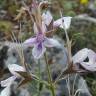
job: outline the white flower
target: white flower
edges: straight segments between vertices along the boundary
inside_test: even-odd
[[[87,70],[92,71],[96,71],[96,53],[90,49],[86,48],[85,48],[81,50],[74,55],[72,59],[73,59],[73,63],[75,64],[78,63]],[[89,59],[86,61],[84,60]]]
[[[11,94],[11,86],[14,82],[16,78],[20,77],[21,76],[17,73],[16,72],[20,71],[25,72],[26,70],[21,66],[14,64],[10,64],[9,66],[8,64],[9,71],[14,75],[12,76],[7,79],[0,82],[1,86],[4,87],[5,87],[0,94],[0,96],[10,96]]]
[[[9,64],[8,67],[9,70],[14,76],[19,77],[20,75],[16,72],[20,71],[25,72],[26,71],[24,67],[23,69],[23,67],[16,64]]]
[[[0,82],[2,87],[5,87],[1,93],[0,92],[0,96],[10,96],[11,94],[11,89],[10,88],[16,78],[17,77],[13,76],[9,78]]]
[[[62,28],[64,27],[65,29],[69,29],[70,28],[71,20],[72,17],[63,17],[55,21],[54,22],[54,26]]]
[[[86,69],[90,71],[96,71],[96,53],[93,51],[89,49],[88,56],[89,61],[87,62],[81,62],[81,65]]]
[[[82,49],[75,54],[72,58],[73,58],[73,63],[76,64],[74,63],[79,63],[83,61],[87,58],[89,50],[88,48],[83,48],[85,49]]]
[[[65,29],[69,29],[70,28],[71,20],[72,17],[68,16],[69,17],[63,17],[53,22],[53,27],[56,27],[54,28],[58,27],[63,28],[64,26]],[[50,12],[51,11],[46,11],[48,12],[43,13],[42,17],[43,21],[47,26],[52,22],[53,18]]]
[[[46,11],[48,12],[44,12],[42,15],[43,22],[48,26],[51,22],[53,19],[52,15],[51,15],[50,11]]]

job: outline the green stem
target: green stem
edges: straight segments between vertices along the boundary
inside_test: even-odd
[[[52,96],[56,96],[55,93],[54,86],[52,80],[51,74],[48,62],[47,58],[47,54],[46,53],[44,54],[45,58],[46,65],[48,76],[48,81],[50,85],[50,89],[52,93]]]
[[[40,89],[39,91],[40,85],[41,76],[40,65],[40,60],[38,60],[38,74],[39,80],[38,84],[39,82],[38,87],[38,96],[40,96]]]

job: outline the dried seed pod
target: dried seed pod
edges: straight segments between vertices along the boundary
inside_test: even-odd
[[[49,8],[47,7],[51,4],[47,1],[44,1],[40,3],[39,6],[41,10],[44,9]]]

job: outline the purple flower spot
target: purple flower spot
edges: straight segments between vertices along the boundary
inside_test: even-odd
[[[41,50],[42,48],[42,43],[39,43],[38,46],[38,50]]]

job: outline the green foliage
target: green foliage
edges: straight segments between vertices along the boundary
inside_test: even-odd
[[[3,32],[11,32],[13,24],[9,21],[5,21],[1,20],[0,23],[0,31]]]

